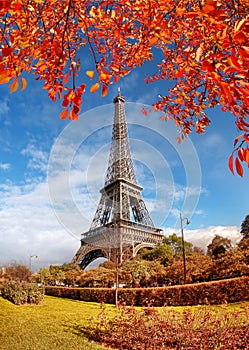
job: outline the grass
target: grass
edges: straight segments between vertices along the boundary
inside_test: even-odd
[[[45,296],[44,303],[38,306],[17,306],[0,297],[0,350],[51,350],[55,349],[64,350],[87,350],[85,349],[95,350],[108,349],[101,346],[90,342],[87,338],[80,330],[81,326],[85,326],[89,325],[89,319],[93,319],[97,320],[101,310],[99,304]],[[239,303],[224,306],[228,310],[232,313],[240,310],[242,306],[249,306],[249,302],[241,304]],[[108,318],[116,315],[116,310],[114,306],[110,305],[106,305],[105,310]],[[179,313],[189,308],[177,307],[167,308]],[[212,313],[219,312],[221,306],[211,306]],[[191,307],[191,310],[201,309],[201,306]]]
[[[51,350],[55,349],[60,350],[102,350],[107,348],[89,342],[89,340],[77,331],[77,326],[86,324],[89,318],[97,316],[100,312],[100,308],[98,304],[45,296],[44,303],[38,306],[17,306],[6,300],[0,297],[0,350]],[[115,311],[115,307],[109,305],[107,309],[110,315]]]

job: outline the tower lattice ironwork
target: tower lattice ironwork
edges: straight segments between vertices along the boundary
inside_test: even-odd
[[[144,247],[153,247],[158,243],[162,242],[163,237],[162,230],[155,227],[141,194],[142,188],[137,182],[132,158],[130,150],[129,140],[125,112],[125,99],[119,92],[113,101],[115,106],[111,148],[110,153],[104,188],[100,190],[101,198],[89,230],[82,234],[81,245],[71,262],[77,264],[83,269],[91,262],[99,257],[104,257],[115,262],[120,262],[134,258],[138,251]]]

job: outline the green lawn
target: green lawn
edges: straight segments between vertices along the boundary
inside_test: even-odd
[[[88,349],[93,350],[102,350],[106,348],[90,343],[84,336],[77,331],[77,326],[86,324],[87,320],[98,315],[100,311],[100,305],[93,303],[89,303],[45,296],[43,305],[37,306],[16,306],[10,302],[0,297],[0,350],[7,350],[75,350],[77,349],[84,350]],[[114,306],[108,306],[108,311],[111,313],[115,312]]]
[[[101,310],[99,304],[45,296],[44,303],[39,306],[15,306],[10,302],[0,297],[0,350],[73,350],[84,350],[88,349],[96,350],[107,349],[103,347],[89,342],[79,330],[79,327],[89,324],[89,319],[93,318],[97,319],[97,315],[99,315]],[[227,305],[225,307],[231,313],[237,310],[240,310],[242,305],[249,307],[249,302]],[[109,316],[116,314],[115,306],[107,305],[105,309]],[[166,308],[174,312],[180,312],[189,308],[177,307]],[[215,313],[224,308],[224,306],[210,306],[209,308]],[[193,310],[203,310],[203,306],[190,307]]]

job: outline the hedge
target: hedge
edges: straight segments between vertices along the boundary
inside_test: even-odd
[[[8,300],[17,305],[27,304],[34,304],[38,305],[38,304],[42,303],[44,294],[44,289],[35,284],[25,282],[7,281],[9,282],[5,282],[2,284],[1,293],[2,297]]]
[[[229,303],[249,300],[249,276],[226,280],[207,282],[176,286],[149,288],[120,288],[118,294],[119,302],[129,305],[144,306],[180,306],[204,304],[216,304]],[[115,289],[107,288],[75,288],[52,286],[45,286],[45,293],[50,296],[61,297],[90,302],[101,302],[114,304],[115,300]]]

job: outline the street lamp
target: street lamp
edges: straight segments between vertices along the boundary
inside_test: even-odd
[[[186,284],[186,264],[185,247],[184,236],[183,225],[183,221],[186,220],[186,223],[187,225],[190,224],[190,220],[187,218],[183,218],[180,212],[181,233],[182,243],[183,265],[184,279],[184,284]]]
[[[30,259],[34,258],[38,258],[38,255],[30,255],[29,260],[29,268],[32,273],[32,260]]]

